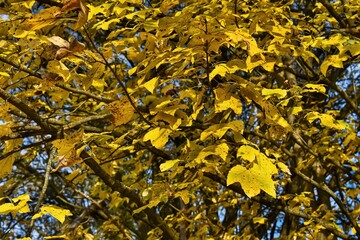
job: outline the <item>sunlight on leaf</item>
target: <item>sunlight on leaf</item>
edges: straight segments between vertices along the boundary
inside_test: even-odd
[[[65,217],[68,216],[72,216],[72,214],[69,210],[61,208],[57,206],[53,205],[50,205],[46,206],[42,206],[40,211],[41,212],[36,214],[31,218],[34,219],[41,217],[46,214],[49,214],[58,220],[62,223],[65,221]]]
[[[172,168],[179,162],[181,161],[179,160],[168,160],[170,161],[166,161],[166,162],[161,164],[160,166],[160,170],[163,172],[168,170]]]
[[[169,133],[170,135],[171,131],[172,130],[168,129],[158,127],[151,130],[147,133],[145,135],[143,138],[143,142],[144,140],[145,142],[150,140],[152,145],[157,148],[160,149],[162,149],[168,141]]]

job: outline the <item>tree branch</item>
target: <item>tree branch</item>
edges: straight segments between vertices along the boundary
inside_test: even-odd
[[[354,220],[350,213],[341,201],[331,189],[324,183],[321,184],[317,182],[311,178],[307,176],[297,169],[296,168],[292,170],[296,175],[297,175],[307,182],[315,186],[319,189],[325,192],[331,197],[333,198],[342,211],[346,216],[349,220],[356,231],[358,236],[360,237],[360,228],[357,223],[355,219]]]
[[[339,93],[339,94],[355,112],[359,117],[360,115],[360,110],[358,106],[358,104],[357,106],[353,100],[348,96],[346,92],[341,89],[337,84],[331,81],[327,78],[324,78],[325,83],[329,85],[332,89]]]
[[[66,86],[61,83],[56,83],[55,86],[56,86],[63,89],[73,93],[76,93],[84,95],[101,102],[110,103],[114,100],[112,100],[107,98],[98,97],[100,96],[93,94],[86,91],[81,90],[69,87]]]
[[[129,198],[131,202],[135,203],[139,208],[145,205],[141,200],[137,194],[130,188],[126,186],[120,181],[113,179],[109,174],[105,172],[97,162],[87,153],[84,150],[81,154],[81,156],[84,160],[85,164],[90,167],[95,174],[103,180],[106,185],[110,187],[113,191],[117,191],[123,196]],[[151,222],[162,230],[164,235],[164,239],[178,239],[177,235],[173,229],[168,226],[160,216],[156,213],[154,209],[147,208],[143,210],[149,218],[150,222]]]
[[[36,112],[24,103],[19,99],[11,94],[1,89],[0,90],[0,96],[3,100],[7,101],[13,105],[26,114],[29,118],[35,122],[44,130],[50,134],[52,134],[56,133],[56,128],[46,123],[46,121],[39,116]]]
[[[291,215],[299,217],[306,219],[311,219],[313,220],[327,229],[325,230],[327,230],[335,235],[344,239],[349,239],[351,238],[347,235],[337,230],[336,227],[308,214],[295,210],[280,203],[277,201],[274,205],[274,203],[262,200],[263,199],[252,198],[253,200],[271,207],[273,207],[281,211],[283,211]],[[233,184],[229,186],[227,186],[225,179],[224,179],[217,175],[208,172],[204,172],[203,175],[229,189],[232,190],[237,193],[244,195],[244,192],[240,185]]]
[[[327,0],[319,0],[319,1],[329,12],[338,22],[342,28],[346,28],[348,27],[347,24],[341,17],[338,13],[333,7]]]
[[[0,160],[2,160],[13,154],[22,150],[34,147],[39,146],[45,143],[50,142],[54,140],[54,137],[53,137],[46,139],[42,141],[33,143],[34,144],[24,145],[13,150],[4,154],[1,157],[0,155]]]

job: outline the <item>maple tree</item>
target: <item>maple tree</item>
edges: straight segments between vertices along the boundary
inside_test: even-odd
[[[359,62],[360,48],[360,3],[355,0],[300,0],[287,1],[265,0],[186,0],[143,1],[137,0],[102,1],[68,0],[17,1],[3,0],[0,4],[0,178],[0,239],[60,238],[69,239],[298,239],[354,239],[360,236],[359,160],[360,82]]]

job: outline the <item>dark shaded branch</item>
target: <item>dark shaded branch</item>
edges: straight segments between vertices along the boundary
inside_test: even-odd
[[[65,86],[64,84],[58,83],[54,85],[55,86],[73,93],[76,93],[84,95],[90,98],[94,99],[98,101],[107,103],[111,103],[113,100],[105,98],[99,97],[99,96],[86,91],[81,90]]]
[[[130,188],[126,186],[120,181],[114,179],[102,169],[100,165],[87,153],[84,150],[81,154],[81,156],[84,160],[85,164],[90,167],[95,174],[103,180],[106,185],[110,187],[113,191],[117,191],[124,197],[129,198],[131,202],[135,203],[139,208],[146,205],[141,201],[139,196]],[[162,218],[156,213],[154,209],[147,208],[143,210],[148,216],[151,223],[158,227],[162,230],[164,235],[164,239],[178,239],[176,232],[166,224]]]
[[[327,0],[319,0],[320,3],[328,10],[331,15],[332,16],[337,20],[341,27],[341,28],[345,28],[348,27],[347,24],[341,17],[338,13],[333,7]]]
[[[346,216],[349,220],[356,231],[358,236],[360,237],[360,228],[356,221],[352,216],[351,214],[344,205],[341,201],[331,189],[324,183],[319,183],[313,179],[307,176],[297,169],[293,169],[292,171],[297,175],[303,179],[305,181],[315,186],[319,189],[325,192],[331,197],[332,197],[340,208],[341,210]]]
[[[1,157],[0,155],[0,160],[2,160],[13,154],[22,150],[38,146],[40,146],[48,142],[50,142],[54,140],[54,138],[53,137],[46,139],[42,141],[33,143],[34,144],[24,145],[13,150],[4,154]]]
[[[0,89],[0,98],[10,103],[26,114],[29,118],[38,124],[42,129],[46,131],[50,134],[56,133],[56,129],[52,126],[50,125],[43,119],[32,109],[24,103],[19,99],[6,91]]]
[[[343,239],[352,239],[349,236],[339,231],[338,231],[336,227],[323,221],[304,212],[298,211],[286,206],[278,201],[274,202],[264,201],[266,200],[260,199],[256,198],[252,198],[253,200],[274,208],[294,216],[300,217],[308,220],[311,219],[326,228],[326,230]],[[244,191],[243,190],[239,184],[233,184],[227,187],[226,180],[217,175],[211,173],[205,172],[204,171],[203,175],[227,188],[231,190],[242,195],[244,195]]]
[[[346,102],[355,112],[359,117],[360,115],[360,110],[357,104],[349,97],[347,93],[340,88],[337,84],[331,81],[327,78],[324,78],[325,83],[327,84],[341,96]]]
[[[10,65],[16,68],[20,71],[26,72],[27,73],[31,76],[36,77],[40,79],[42,79],[41,74],[34,72],[24,66],[22,66],[11,61],[1,56],[0,57],[0,61],[1,61]]]

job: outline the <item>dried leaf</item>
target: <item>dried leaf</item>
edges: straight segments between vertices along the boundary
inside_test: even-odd
[[[82,159],[77,152],[78,151],[74,148],[73,148],[70,155],[62,155],[58,156],[58,160],[59,162],[55,169],[50,172],[53,173],[54,173],[61,169],[61,168],[68,167],[72,166],[82,161]]]

